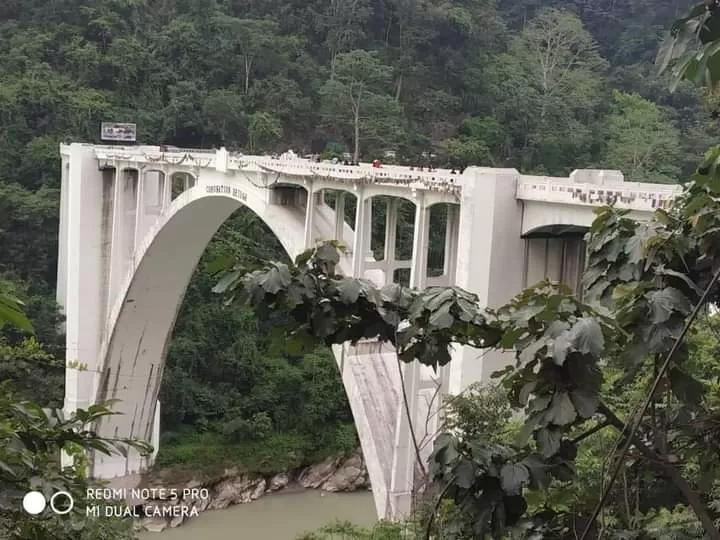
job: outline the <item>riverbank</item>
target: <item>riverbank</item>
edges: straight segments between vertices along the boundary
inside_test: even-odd
[[[272,492],[312,489],[330,492],[350,492],[370,489],[369,478],[362,454],[358,450],[350,456],[331,456],[319,463],[274,474],[247,473],[234,466],[210,476],[205,473],[197,477],[182,480],[172,468],[153,471],[143,480],[142,487],[153,488],[176,489],[179,494],[190,493],[187,498],[165,499],[151,499],[145,502],[141,514],[148,516],[140,519],[136,525],[139,531],[157,532],[180,526],[205,511],[223,509],[233,505],[252,502]]]

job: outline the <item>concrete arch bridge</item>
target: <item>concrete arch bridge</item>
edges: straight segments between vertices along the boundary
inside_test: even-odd
[[[411,286],[456,285],[477,293],[483,304],[492,307],[502,304],[526,286],[547,277],[577,286],[584,263],[583,233],[592,220],[594,208],[610,201],[641,216],[666,203],[675,195],[674,188],[664,185],[626,183],[617,171],[577,170],[568,178],[530,177],[511,169],[467,168],[461,176],[448,171],[420,172],[404,167],[346,166],[302,160],[228,154],[227,150],[167,150],[154,146],[96,146],[76,143],[61,146],[62,180],[57,299],[66,313],[67,359],[85,364],[88,369],[66,368],[66,410],[116,398],[121,415],[104,418],[97,429],[102,436],[142,438],[158,445],[160,407],[158,395],[164,367],[165,349],[188,282],[206,246],[218,228],[238,208],[245,205],[266,223],[292,258],[319,240],[338,239],[351,248],[339,263],[343,274],[368,277],[380,285],[392,282],[399,270],[409,270]],[[416,471],[414,445],[404,409],[398,365],[392,348],[373,341],[337,347],[334,351],[352,409],[371,481],[378,516],[398,518],[409,512]],[[415,364],[402,366],[418,443],[427,457],[437,427],[442,395],[459,392],[474,381],[484,380],[506,360],[500,355],[485,355],[480,360],[476,350],[457,347],[450,365],[437,375]],[[99,478],[132,478],[153,463],[132,451],[126,456],[94,456],[92,474]],[[444,267],[441,276],[428,276],[429,214],[444,205]],[[400,200],[415,204],[412,255],[404,260],[397,256],[397,217]],[[387,203],[383,257],[376,261],[371,252],[373,199]],[[355,200],[355,222],[347,223],[346,202]],[[327,205],[324,193],[335,192],[334,206]]]

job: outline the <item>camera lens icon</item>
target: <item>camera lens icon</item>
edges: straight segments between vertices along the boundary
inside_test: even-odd
[[[71,494],[66,491],[58,491],[51,496],[49,503],[50,507],[55,514],[60,515],[64,515],[70,513],[74,507],[74,500]]]
[[[74,507],[74,500],[71,494],[66,491],[58,491],[51,496],[49,500],[49,506],[54,513],[58,515],[65,515],[71,512]],[[40,491],[29,491],[23,498],[23,508],[29,515],[38,515],[42,513],[48,505],[45,497]]]

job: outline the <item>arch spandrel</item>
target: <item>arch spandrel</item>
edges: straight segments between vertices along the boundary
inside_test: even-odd
[[[233,212],[242,206],[246,206],[263,220],[274,233],[288,254],[293,258],[304,249],[304,212],[300,209],[265,204],[256,194],[247,193],[245,200],[225,194],[207,194],[207,185],[201,184],[181,194],[146,236],[138,248],[133,271],[114,303],[101,352],[101,367],[98,371],[96,396],[98,401],[117,399],[116,410],[124,414],[102,419],[99,432],[109,436],[150,438],[151,417],[162,377],[165,349],[191,277],[207,245],[219,228]],[[320,214],[316,220],[317,236],[330,235],[335,217]],[[341,270],[346,271],[350,269],[350,260],[341,260]]]

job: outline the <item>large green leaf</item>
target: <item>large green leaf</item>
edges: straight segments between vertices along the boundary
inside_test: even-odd
[[[221,256],[216,258],[207,264],[206,271],[211,275],[215,275],[223,271],[229,270],[235,262],[235,258],[228,256]]]
[[[633,235],[626,239],[624,245],[624,250],[628,257],[628,264],[637,264],[644,258],[644,249],[643,240],[640,235]]]
[[[587,390],[576,389],[570,392],[570,398],[579,416],[586,419],[594,415],[598,407],[600,399],[598,393],[593,393]]]
[[[22,330],[32,333],[34,332],[33,326],[21,309],[21,302],[13,298],[4,295],[0,295],[0,327],[4,323],[10,324]]]
[[[455,483],[460,487],[464,489],[470,489],[475,484],[476,478],[476,468],[472,461],[465,459],[461,459],[454,469]]]
[[[358,279],[350,278],[346,278],[337,282],[337,288],[341,301],[347,304],[354,304],[358,299],[363,289],[363,283]]]
[[[526,466],[530,474],[530,485],[536,489],[546,490],[550,485],[552,480],[548,466],[539,456],[532,454],[523,459],[522,464]]]
[[[554,424],[560,426],[564,426],[573,422],[577,418],[577,413],[569,394],[564,391],[557,391],[554,395],[551,403],[546,413],[545,418],[548,423]]]
[[[327,242],[318,247],[314,255],[315,259],[318,263],[329,263],[334,266],[338,264],[340,260],[340,252],[338,248],[331,242]]]
[[[650,305],[651,313],[651,322],[656,325],[667,322],[675,312],[685,315],[689,314],[692,308],[691,304],[687,297],[677,289],[672,287],[667,287],[661,290],[650,291],[646,295]]]
[[[558,452],[560,448],[562,437],[562,431],[554,428],[546,427],[536,432],[536,438],[540,455],[545,458],[550,458]]]
[[[574,349],[584,354],[590,354],[594,356],[598,356],[602,353],[604,346],[604,339],[601,326],[595,318],[589,317],[582,317],[573,326],[570,331],[570,339]]]
[[[500,477],[502,489],[509,494],[519,494],[522,492],[522,488],[529,483],[530,478],[530,474],[526,466],[519,464],[505,464],[500,471]]]
[[[454,323],[455,319],[449,311],[450,307],[450,304],[443,304],[439,308],[430,315],[429,322],[432,325],[442,329],[449,328]]]
[[[277,264],[262,276],[259,281],[259,285],[267,292],[271,294],[276,294],[287,287],[292,282],[292,277],[289,268],[283,264]]]
[[[535,429],[544,418],[544,413],[536,413],[529,416],[518,432],[518,433],[515,439],[515,446],[522,448],[527,444],[528,439]]]
[[[240,279],[242,274],[240,270],[234,270],[223,275],[223,276],[213,288],[212,291],[215,293],[224,293],[236,282]]]
[[[671,389],[680,401],[686,404],[697,406],[702,402],[706,389],[705,385],[700,381],[676,366],[673,366],[668,372]]]

